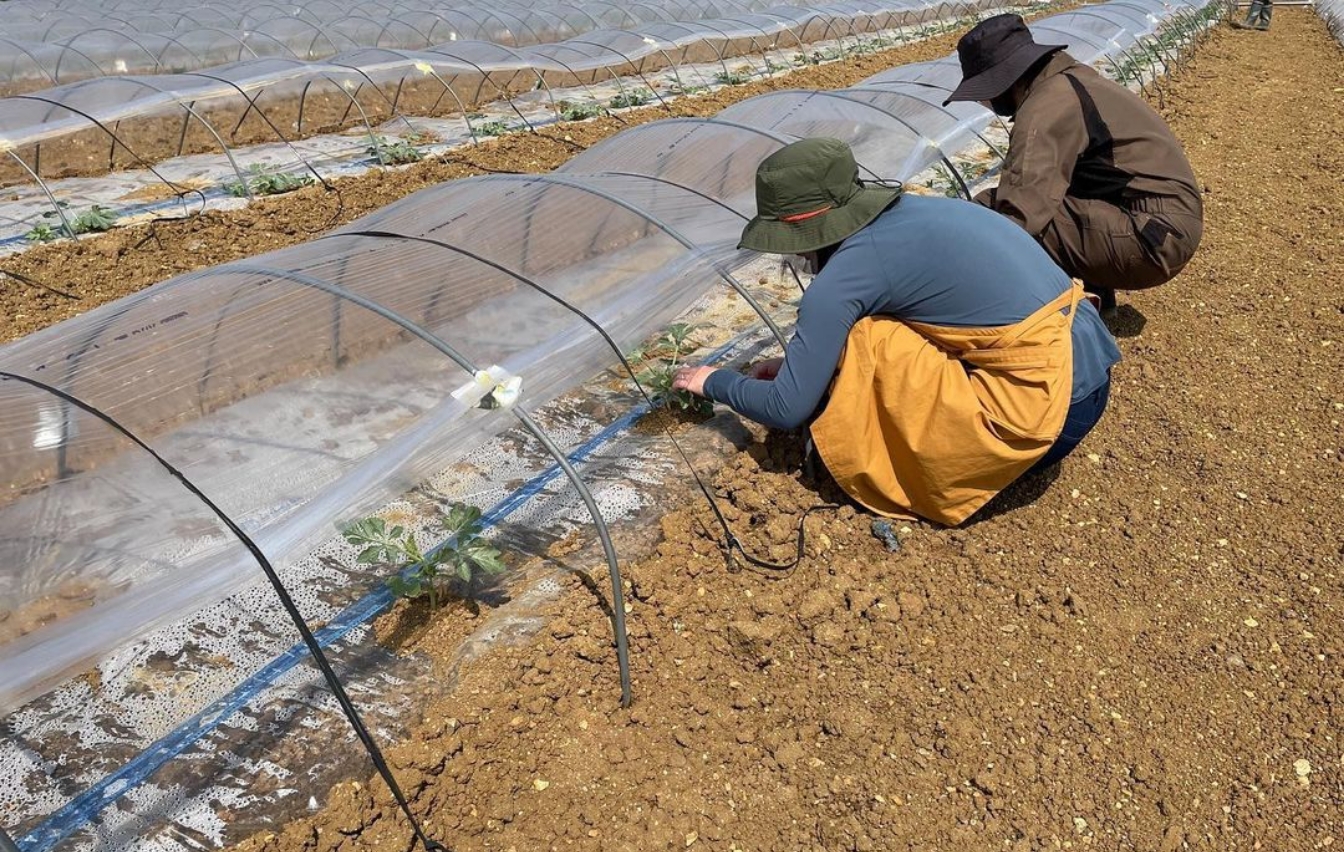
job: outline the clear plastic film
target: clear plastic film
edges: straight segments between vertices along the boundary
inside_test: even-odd
[[[731,0],[704,6],[662,0],[627,7],[606,3],[400,3],[350,8],[316,0],[291,4],[247,2],[209,8],[111,8],[95,3],[63,4],[41,11],[22,5],[0,7],[0,26],[15,49],[32,53],[31,60],[0,77],[0,90],[14,93],[97,75],[146,74],[195,70],[223,62],[273,55],[317,61],[360,46],[416,50],[458,41],[485,41],[515,47],[553,43],[601,29],[639,30],[646,25],[713,18],[728,19],[762,37],[791,27],[799,37],[828,38],[832,28],[890,26],[893,18],[922,15],[945,4],[897,3],[868,9],[847,3],[806,12],[757,0]]]
[[[0,107],[0,187],[14,190],[1,215],[21,225],[0,233],[4,244],[17,245],[33,225],[72,231],[57,197],[134,215],[212,198],[252,194],[256,175],[289,171],[312,175],[315,160],[381,159],[380,139],[478,141],[483,135],[527,129],[570,115],[565,98],[587,104],[588,112],[651,103],[700,87],[737,82],[815,59],[809,44],[829,44],[826,57],[870,49],[865,36],[916,25],[947,7],[932,0],[881,7],[774,7],[758,15],[732,6],[728,17],[673,21],[686,5],[639,6],[639,16],[608,5],[565,16],[564,7],[425,9],[378,18],[367,12],[322,20],[301,6],[284,16],[268,5],[226,10],[246,21],[247,30],[228,29],[218,19],[196,29],[187,13],[166,22],[160,9],[145,31],[132,29],[136,16],[111,17],[95,26],[58,26],[59,18],[25,22],[0,42],[0,68],[14,74]],[[120,192],[121,180],[91,185],[89,180],[124,170],[144,175]],[[23,32],[55,42],[16,39]],[[144,204],[137,199],[160,197],[170,201]]]
[[[1326,22],[1327,26],[1337,40],[1344,44],[1344,0],[1318,0],[1315,5],[1318,12]]]
[[[980,147],[989,112],[971,105],[941,106],[944,62],[820,97],[794,92],[764,94],[709,120],[673,119],[632,128],[586,152],[552,175],[477,177],[428,189],[306,244],[174,278],[0,350],[0,469],[13,486],[0,499],[0,697],[11,736],[0,754],[25,848],[132,848],[149,835],[166,849],[192,848],[294,813],[331,773],[360,773],[323,689],[314,682],[253,561],[213,514],[128,433],[178,470],[259,544],[310,616],[328,623],[338,664],[385,737],[443,684],[370,644],[365,626],[382,593],[378,577],[348,572],[333,541],[336,523],[435,495],[459,496],[491,509],[501,536],[525,553],[545,551],[540,505],[578,527],[592,521],[509,409],[479,407],[486,392],[469,367],[522,378],[521,400],[576,458],[591,460],[583,476],[610,476],[599,507],[619,510],[632,492],[623,479],[648,476],[623,454],[601,458],[600,441],[632,422],[631,398],[611,388],[616,358],[605,336],[626,352],[693,310],[713,314],[724,301],[738,310],[724,329],[723,351],[770,340],[737,277],[748,258],[734,248],[743,220],[753,214],[754,165],[799,134],[829,133],[854,144],[867,173],[907,181],[941,157]]]

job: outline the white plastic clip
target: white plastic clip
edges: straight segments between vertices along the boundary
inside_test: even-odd
[[[522,378],[512,374],[499,365],[493,365],[486,370],[477,371],[472,382],[465,384],[452,393],[452,397],[469,406],[490,409],[508,408],[514,404],[521,395]]]
[[[490,409],[506,409],[510,407],[517,401],[521,394],[522,384],[522,377],[514,375],[494,387],[493,391],[481,400],[480,407]]]

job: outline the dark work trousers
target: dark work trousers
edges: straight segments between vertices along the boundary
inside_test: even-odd
[[[1100,420],[1108,403],[1110,388],[1110,380],[1108,375],[1107,381],[1098,389],[1082,399],[1071,403],[1060,435],[1044,456],[1028,472],[1033,472],[1050,466],[1060,461],[1072,452]]]
[[[1066,196],[1060,211],[1047,225],[1038,240],[1063,271],[1084,282],[1089,290],[1105,289],[1128,290],[1145,289],[1165,283],[1179,273],[1193,255],[1202,237],[1202,218],[1198,207],[1177,199],[1146,198],[1131,202],[1128,207],[1120,207],[1106,201]]]

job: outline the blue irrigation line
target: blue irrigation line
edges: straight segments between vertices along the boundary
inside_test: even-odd
[[[111,773],[76,796],[16,841],[21,852],[47,852],[93,821],[95,816],[130,790],[138,786],[171,759],[179,756],[308,657],[307,648],[300,642],[279,655],[228,693],[179,725],[119,769]],[[324,649],[381,613],[395,601],[386,584],[381,584],[339,613],[313,634]],[[562,471],[556,463],[515,490],[481,516],[485,528],[494,527],[541,492]],[[627,429],[650,410],[647,403],[640,403],[567,455],[571,463],[578,464]],[[710,353],[705,360],[711,363],[719,361],[743,342],[748,335],[744,332]]]

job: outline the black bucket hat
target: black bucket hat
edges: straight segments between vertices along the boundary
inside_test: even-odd
[[[901,195],[901,185],[866,185],[858,179],[858,168],[850,148],[844,141],[831,138],[812,138],[790,143],[760,162],[756,175],[757,214],[745,227],[738,247],[773,254],[801,254],[838,244],[871,222]]]
[[[957,50],[963,74],[963,81],[944,102],[944,106],[954,101],[988,101],[1002,95],[1040,59],[1065,48],[1065,45],[1042,45],[1035,42],[1030,31],[1019,15],[1009,13],[993,16],[980,23],[959,40]]]

